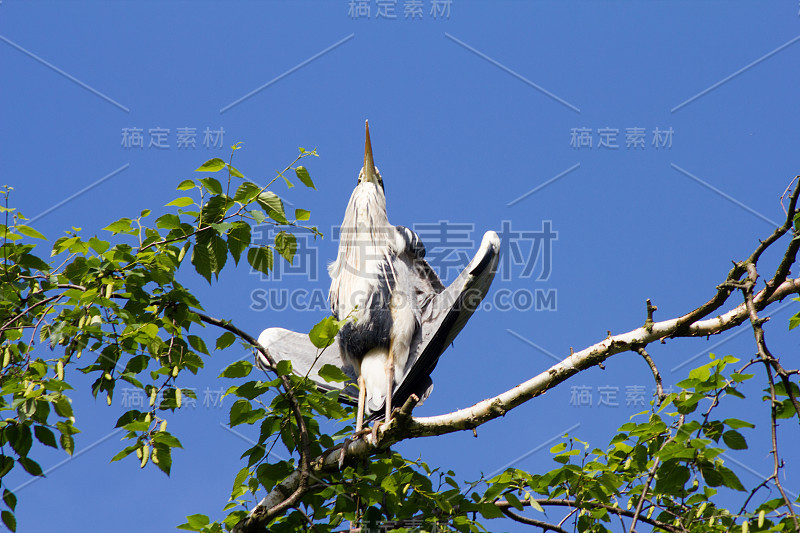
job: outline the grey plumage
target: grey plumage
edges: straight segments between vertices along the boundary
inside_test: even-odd
[[[361,428],[364,410],[375,411],[385,402],[386,420],[390,418],[392,392],[396,383],[402,382],[412,341],[420,326],[422,309],[444,287],[424,260],[425,250],[418,236],[405,227],[391,225],[388,219],[382,178],[373,161],[369,129],[367,123],[364,165],[360,171],[357,185],[349,199],[340,233],[340,244],[336,260],[329,267],[331,284],[329,297],[334,318],[348,320],[339,333],[339,341],[343,362],[353,368],[358,379],[360,392],[357,431]]]

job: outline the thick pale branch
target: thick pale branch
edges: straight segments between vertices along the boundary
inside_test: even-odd
[[[641,346],[673,336],[682,325],[682,317],[650,324],[623,334],[608,337],[602,341],[573,354],[540,374],[506,392],[478,403],[468,408],[444,415],[413,419],[408,431],[411,437],[437,435],[472,428],[503,415],[509,410],[550,389],[577,373],[601,362],[614,354],[637,349]],[[688,327],[684,336],[706,336],[720,333],[739,325],[748,319],[749,315],[744,302],[726,313],[713,318],[697,322]],[[788,295],[800,291],[800,278],[786,281],[777,288],[769,298],[762,298],[763,290],[754,299],[755,308],[761,310],[771,303],[783,299]]]

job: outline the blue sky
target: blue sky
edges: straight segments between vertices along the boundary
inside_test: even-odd
[[[646,297],[658,306],[657,320],[677,316],[704,302],[727,273],[731,260],[744,258],[783,216],[777,199],[798,172],[800,27],[797,2],[483,2],[452,0],[447,13],[431,14],[431,0],[423,0],[421,15],[406,18],[407,0],[393,2],[395,17],[378,16],[379,2],[371,0],[369,17],[350,14],[350,1],[134,2],[3,0],[0,4],[0,124],[3,182],[16,187],[12,202],[53,240],[75,225],[92,235],[115,219],[149,208],[158,214],[177,194],[174,187],[209,157],[228,157],[231,143],[244,142],[233,163],[251,179],[264,181],[295,158],[298,146],[317,149],[321,157],[306,162],[318,190],[275,188],[292,206],[308,209],[327,238],[309,242],[307,269],[267,281],[243,267],[225,273],[213,288],[187,270],[184,278],[212,315],[230,319],[254,335],[273,325],[305,332],[325,314],[324,310],[263,305],[264,295],[296,295],[302,303],[328,291],[326,264],[336,256],[329,229],[339,223],[362,162],[364,119],[370,120],[375,160],[384,177],[390,221],[419,229],[444,221],[450,235],[460,227],[458,243],[442,244],[457,257],[471,256],[485,230],[522,232],[509,243],[507,269],[496,280],[485,309],[475,315],[436,368],[434,393],[417,414],[434,415],[465,407],[517,385],[570,352],[644,323]],[[74,397],[81,432],[73,460],[58,452],[39,455],[49,477],[19,489],[18,520],[23,531],[165,531],[197,512],[218,518],[255,427],[224,428],[228,410],[215,404],[218,370],[244,355],[232,348],[208,361],[205,374],[184,383],[198,392],[198,402],[170,419],[170,429],[182,439],[185,450],[176,452],[172,478],[129,462],[107,463],[122,446],[112,425],[124,408],[119,395],[110,409],[81,390]],[[531,470],[553,468],[547,450],[565,430],[598,446],[641,407],[635,398],[643,389],[649,400],[653,379],[639,355],[619,354],[600,369],[588,371],[477,431],[405,443],[397,449],[473,480],[510,464]],[[685,378],[692,356],[700,365],[708,351],[748,358],[755,350],[750,331],[710,339],[673,341],[651,348],[668,384]],[[765,426],[747,433],[752,450],[732,456],[730,466],[748,483],[771,471]],[[799,341],[786,330],[795,304],[777,312],[766,333],[773,349],[791,359]],[[550,263],[531,253],[532,237],[548,221],[554,233]],[[786,445],[787,479],[800,479],[799,454]],[[766,406],[756,402],[723,408],[750,416],[765,416]],[[125,147],[123,132],[141,129],[143,147]],[[205,130],[222,132],[221,147],[204,143]],[[420,231],[431,253],[441,234]],[[796,427],[783,427],[785,444],[798,438]],[[177,141],[194,128],[195,147]],[[591,407],[575,400],[579,390],[590,396]],[[501,521],[492,530],[522,530]]]

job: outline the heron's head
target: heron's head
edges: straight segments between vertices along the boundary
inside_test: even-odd
[[[364,165],[359,174],[358,183],[360,185],[364,183],[371,183],[380,188],[382,193],[384,189],[383,181],[381,176],[374,164],[369,131],[368,120],[366,123],[366,135],[365,146]]]

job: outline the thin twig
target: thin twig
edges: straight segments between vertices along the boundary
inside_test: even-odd
[[[663,385],[661,376],[655,363],[651,356],[648,353],[642,345],[635,350],[645,359],[648,364],[654,377],[656,385],[657,404],[660,406],[666,396],[663,390]]]
[[[537,503],[541,506],[557,506],[574,508],[575,511],[581,508],[592,509],[604,509],[619,516],[634,517],[634,512],[609,505],[592,500],[584,500],[579,503],[569,499],[555,499],[534,499],[533,501]],[[641,515],[638,521],[663,529],[672,533],[682,533],[684,530],[663,522]],[[501,510],[512,505],[504,500],[494,502]],[[531,504],[530,499],[519,500],[523,505],[527,506]]]
[[[509,518],[517,522],[541,528],[543,533],[548,531],[552,531],[558,533],[569,533],[557,525],[538,520],[532,519],[513,512],[510,508],[500,508],[501,512]]]
[[[764,364],[768,380],[770,395],[771,411],[771,434],[773,462],[774,469],[772,474],[773,482],[778,489],[788,509],[796,530],[800,531],[800,525],[791,501],[787,496],[780,481],[779,472],[783,465],[779,456],[777,436],[777,405],[781,402],[777,400],[771,362],[776,359],[769,351],[766,344],[762,325],[764,321],[758,317],[753,295],[753,288],[757,281],[758,276],[755,264],[751,262],[748,266],[748,278],[751,284],[743,291],[760,358]],[[791,394],[791,383],[788,383],[787,394]],[[793,211],[790,206],[790,213]]]

